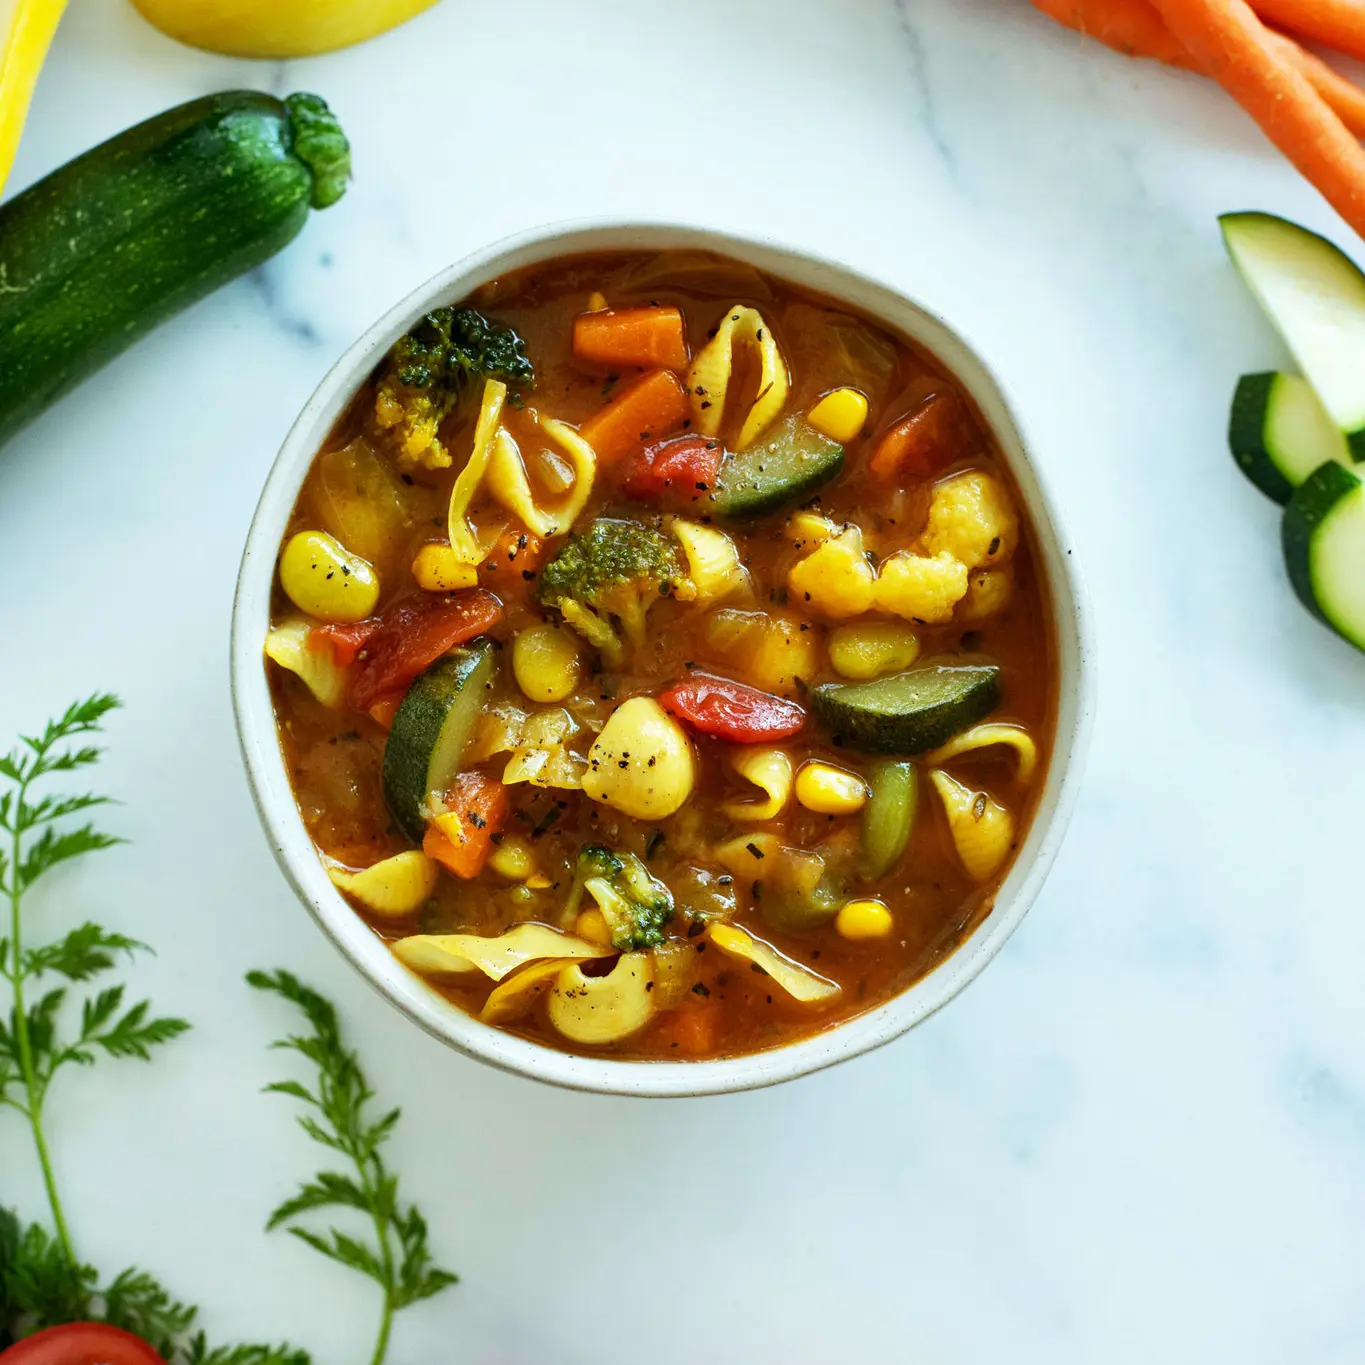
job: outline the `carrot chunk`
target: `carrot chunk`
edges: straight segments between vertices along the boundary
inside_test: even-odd
[[[496,589],[523,579],[523,575],[533,575],[544,552],[544,540],[528,531],[522,530],[519,524],[507,528],[498,537],[478,570],[481,583]]]
[[[659,1029],[663,1046],[683,1056],[697,1058],[708,1056],[715,1051],[720,1024],[721,1008],[713,1005],[704,1005],[672,1010],[661,1015]]]
[[[928,477],[960,457],[969,447],[972,433],[970,423],[959,399],[950,390],[931,394],[878,438],[870,458],[870,469],[875,476],[888,482],[898,477]]]
[[[682,314],[676,307],[643,307],[619,310],[605,310],[581,314],[575,318],[573,326],[573,353],[578,360],[598,365],[652,367],[680,370],[687,366],[688,357]]]
[[[688,416],[687,397],[677,376],[666,369],[654,369],[625,386],[601,409],[581,425],[580,434],[594,450],[600,465],[609,466],[649,444],[681,429]]]
[[[505,786],[495,778],[480,772],[459,773],[445,799],[446,810],[427,825],[423,841],[423,851],[458,877],[468,880],[478,876],[491,854],[493,836],[499,832],[506,818],[510,804]]]

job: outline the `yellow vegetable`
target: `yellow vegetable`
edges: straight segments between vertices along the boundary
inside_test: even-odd
[[[569,748],[569,741],[579,733],[581,726],[565,708],[552,708],[524,717],[502,776],[503,783],[510,786],[524,781],[538,787],[576,790],[582,788],[587,761]]]
[[[608,305],[605,295],[600,291],[594,291],[590,294],[585,311],[592,312],[605,311]]]
[[[35,84],[46,54],[65,8],[66,0],[0,0],[0,190],[4,186],[13,162]],[[0,261],[0,288],[18,288],[18,283],[6,279],[4,264]]]
[[[493,444],[487,475],[488,492],[501,505],[518,517],[528,530],[545,539],[566,532],[581,513],[593,490],[597,460],[592,448],[572,427],[553,419],[540,419],[540,429],[568,455],[571,476],[565,492],[554,502],[538,503],[532,492],[525,463],[516,441],[505,428],[499,430]]]
[[[516,835],[506,835],[493,849],[488,860],[488,865],[494,872],[510,881],[526,880],[536,869],[535,858],[528,841]]]
[[[841,529],[838,523],[817,513],[803,510],[793,514],[787,524],[789,536],[797,548],[803,548],[807,545],[818,545],[834,537]]]
[[[358,872],[352,872],[340,866],[329,867],[328,874],[333,884],[359,901],[376,916],[402,917],[414,913],[429,898],[436,886],[438,875],[437,863],[419,851],[411,850],[394,855]]]
[[[721,813],[742,822],[771,820],[781,813],[790,800],[793,788],[794,774],[790,757],[782,749],[759,746],[741,745],[734,747],[730,760],[731,766],[744,778],[765,793],[762,800],[734,801],[721,804]]]
[[[712,943],[724,952],[757,965],[786,992],[801,1003],[816,1003],[832,999],[841,993],[841,986],[786,957],[770,945],[733,925],[713,924],[708,931]]]
[[[824,396],[809,412],[806,419],[809,425],[830,439],[843,444],[849,443],[860,433],[867,419],[869,407],[867,398],[855,388],[840,388]]]
[[[696,590],[696,602],[702,606],[710,606],[752,589],[751,579],[741,562],[738,550],[730,536],[715,528],[678,518],[671,526],[671,532],[682,547],[688,566],[688,575]]]
[[[998,479],[981,471],[970,471],[952,477],[937,485],[934,490],[922,543],[925,553],[931,556],[947,553],[971,569],[1002,564],[1010,558],[1018,544],[1019,522],[1010,495]]]
[[[696,782],[696,767],[692,747],[684,731],[654,698],[639,696],[625,701],[612,712],[588,754],[588,769],[581,780],[585,794],[639,820],[660,820],[674,813],[689,799]]]
[[[600,1045],[618,1041],[638,1031],[654,1016],[655,1008],[651,997],[653,966],[648,953],[637,952],[622,955],[611,971],[604,976],[587,977],[576,964],[565,967],[555,979],[548,1001],[549,1020],[556,1030],[573,1041],[588,1045]]]
[[[814,893],[826,870],[825,861],[820,855],[783,844],[777,834],[765,831],[741,834],[714,847],[714,860],[744,883],[771,882],[783,889],[792,891],[803,897],[809,897]]]
[[[819,760],[811,760],[802,764],[796,775],[795,791],[798,802],[807,809],[819,814],[844,815],[856,813],[865,805],[868,797],[868,788],[863,779],[856,774]]]
[[[756,309],[736,304],[728,310],[710,341],[696,355],[687,375],[687,388],[692,403],[694,427],[703,435],[714,438],[720,431],[738,343],[750,345],[758,352],[759,374],[756,397],[747,414],[733,449],[743,451],[780,415],[789,395],[790,383],[787,367],[772,331]]]
[[[526,966],[494,987],[485,1001],[479,1017],[485,1022],[492,1024],[504,1023],[524,1015],[536,998],[549,988],[553,980],[564,968],[563,960],[549,960]]]
[[[547,702],[561,701],[573,693],[581,675],[581,659],[575,634],[569,630],[546,622],[520,630],[514,638],[511,652],[513,673],[520,690],[532,701]]]
[[[606,949],[541,924],[522,923],[493,938],[469,934],[414,935],[396,940],[392,945],[393,951],[410,968],[428,975],[457,975],[480,971],[494,980],[500,980],[526,962],[546,958],[565,960],[595,958],[608,955]]]
[[[943,802],[955,848],[964,868],[977,882],[987,879],[1001,867],[1011,851],[1015,834],[1015,821],[1010,812],[987,793],[972,790],[940,769],[930,771],[930,777]]]
[[[295,534],[287,543],[280,557],[279,574],[281,586],[295,606],[314,618],[335,623],[360,621],[371,614],[377,604],[380,588],[378,576],[370,563],[349,551],[333,537],[322,531],[304,531]]]
[[[431,592],[447,592],[475,586],[478,581],[477,567],[459,559],[447,543],[430,543],[421,547],[412,563],[412,573],[419,587]]]
[[[870,899],[860,899],[848,902],[840,909],[834,920],[836,930],[842,937],[854,941],[871,940],[887,936],[894,926],[893,918],[888,908],[881,902]]]
[[[940,767],[955,758],[968,753],[995,746],[1006,746],[1014,749],[1017,756],[1017,777],[1021,783],[1029,783],[1034,772],[1038,756],[1037,746],[1025,729],[1014,725],[1002,723],[982,723],[956,736],[934,752],[925,755],[924,762],[931,767]]]
[[[955,607],[967,592],[967,568],[947,552],[928,558],[901,550],[884,561],[879,572],[875,593],[876,606],[882,610],[919,623],[942,624],[951,619]]]
[[[809,555],[792,567],[787,576],[787,585],[796,602],[804,601],[816,612],[839,619],[861,615],[872,608],[876,576],[866,557],[861,529],[851,524],[834,537],[823,542]]]
[[[321,528],[376,566],[381,575],[395,567],[394,558],[406,549],[411,528],[404,490],[394,474],[391,461],[377,453],[366,437],[358,436],[345,446],[325,452],[317,461],[315,477],[311,482],[312,504]]]
[[[602,910],[590,908],[582,911],[576,917],[574,927],[575,932],[580,938],[607,948],[612,946],[612,930]]]
[[[347,686],[348,670],[336,663],[330,648],[316,649],[311,647],[309,641],[313,626],[305,620],[295,619],[280,623],[269,631],[264,648],[266,656],[280,666],[300,677],[318,701],[328,707],[338,707],[344,702]]]
[[[907,625],[896,622],[869,621],[841,626],[832,632],[828,644],[829,659],[836,672],[847,679],[864,680],[907,669],[919,655],[919,641],[915,632]]]
[[[168,36],[193,47],[237,57],[283,59],[313,55],[352,45],[391,29],[430,7],[436,0],[132,0],[144,17]]]
[[[1009,605],[1013,595],[1013,582],[1011,573],[1008,569],[977,570],[970,575],[967,593],[960,603],[956,618],[966,624],[975,624],[997,614]]]
[[[452,486],[448,510],[448,536],[451,549],[460,561],[477,567],[486,557],[488,547],[480,542],[467,520],[468,508],[486,473],[507,393],[506,384],[490,379],[485,382],[481,406],[470,458]]]

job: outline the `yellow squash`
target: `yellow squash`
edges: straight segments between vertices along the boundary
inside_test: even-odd
[[[12,165],[36,80],[67,0],[0,0],[0,190],[4,185]]]
[[[232,56],[279,59],[312,55],[356,44],[399,25],[432,6],[436,0],[132,0],[144,17],[166,35],[192,46]]]

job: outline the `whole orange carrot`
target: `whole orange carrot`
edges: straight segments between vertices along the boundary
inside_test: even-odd
[[[1358,138],[1365,138],[1365,91],[1331,67],[1327,63],[1286,36],[1271,32],[1270,36],[1273,43],[1296,65],[1350,132]]]
[[[1324,196],[1358,234],[1365,235],[1365,151],[1319,95],[1304,73],[1289,59],[1244,0],[1154,0],[1169,29],[1208,75],[1219,82],[1254,118],[1269,138]]]
[[[1060,23],[1098,41],[1127,56],[1145,58],[1188,69],[1196,69],[1196,65],[1180,42],[1174,38],[1150,0],[1033,0],[1034,6]]]
[[[1252,7],[1262,18],[1316,40],[1345,54],[1365,59],[1365,4],[1360,0],[1256,0]]]

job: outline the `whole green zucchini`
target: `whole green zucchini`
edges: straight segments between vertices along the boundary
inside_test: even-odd
[[[300,231],[311,208],[325,208],[341,196],[349,176],[349,145],[323,100],[299,93],[283,101],[259,92],[233,91],[197,99],[149,119],[78,157],[0,207],[0,443],[7,439],[68,390],[168,317],[272,256]]]

